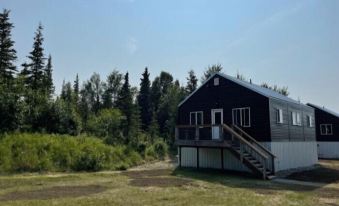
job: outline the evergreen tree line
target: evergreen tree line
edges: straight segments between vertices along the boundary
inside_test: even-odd
[[[137,87],[132,87],[129,82],[129,73],[123,74],[114,69],[103,81],[99,74],[95,73],[86,81],[81,84],[77,74],[73,82],[63,82],[60,95],[55,95],[53,81],[53,67],[51,54],[46,57],[43,45],[44,41],[43,26],[39,23],[33,42],[32,51],[27,55],[27,60],[19,66],[15,65],[17,58],[11,31],[14,27],[9,18],[10,11],[5,9],[0,15],[0,120],[0,133],[16,131],[23,132],[38,132],[77,135],[81,133],[91,134],[105,139],[107,143],[114,144],[119,143],[136,144],[143,140],[152,142],[161,137],[169,143],[173,143],[174,129],[178,103],[190,92],[197,88],[197,79],[193,71],[190,70],[187,87],[182,86],[170,73],[163,71],[152,81],[147,67],[141,75],[140,91]]]
[[[81,84],[77,74],[73,82],[63,82],[60,95],[55,95],[53,80],[53,64],[51,55],[46,56],[43,45],[44,40],[43,33],[43,26],[39,23],[33,42],[32,50],[27,57],[27,61],[21,64],[19,69],[15,64],[17,58],[11,33],[14,26],[10,21],[9,15],[10,11],[5,9],[0,15],[0,133],[17,131],[22,132],[40,132],[76,135],[83,134],[90,134],[102,138],[109,144],[126,144],[139,145],[143,142],[153,142],[158,138],[164,139],[167,143],[172,144],[174,140],[174,130],[177,114],[177,104],[198,87],[198,79],[193,70],[188,71],[187,84],[181,85],[170,73],[163,71],[151,81],[149,72],[147,67],[141,75],[139,88],[130,86],[128,72],[124,74],[114,69],[103,81],[98,73],[94,73],[89,79]],[[223,68],[219,63],[208,67],[200,81],[204,81],[216,72],[221,72]]]

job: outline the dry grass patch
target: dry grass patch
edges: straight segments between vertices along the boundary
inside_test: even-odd
[[[0,196],[0,201],[26,200],[44,200],[58,198],[72,197],[76,197],[85,196],[93,194],[100,193],[106,190],[106,188],[102,186],[98,185],[89,185],[85,186],[57,186],[49,188],[37,190],[28,191],[12,192]]]
[[[154,178],[140,178],[134,179],[130,181],[129,185],[133,186],[144,187],[149,187],[153,186],[160,187],[179,187],[190,184],[193,181],[189,180],[178,178],[160,177],[162,178],[156,177],[152,177]]]
[[[155,169],[153,170],[134,170],[123,172],[122,173],[122,174],[134,179],[139,178],[151,177],[166,176],[172,175],[173,171],[174,170],[168,169]]]
[[[173,170],[167,169],[157,169],[153,170],[142,170],[128,171],[121,173],[124,175],[128,176],[131,180],[129,181],[129,185],[133,186],[144,187],[150,187],[154,186],[159,187],[180,187],[186,185],[187,185],[192,182],[191,180],[175,177],[168,177],[173,174]]]

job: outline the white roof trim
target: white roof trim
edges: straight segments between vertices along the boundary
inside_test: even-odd
[[[283,95],[270,89],[265,88],[255,84],[246,82],[247,81],[240,80],[234,77],[232,77],[228,75],[220,73],[213,73],[208,79],[203,82],[201,86],[200,86],[182,101],[179,103],[178,107],[179,107],[185,102],[193,95],[203,86],[212,78],[217,74],[224,78],[253,91],[266,97],[280,100],[297,104],[304,105],[300,103],[300,102]]]
[[[314,104],[308,103],[306,104],[308,105],[315,108],[323,111],[339,118],[339,114],[333,111],[328,109]]]

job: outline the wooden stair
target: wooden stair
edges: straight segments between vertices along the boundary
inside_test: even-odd
[[[264,179],[270,180],[274,178],[274,171],[275,173],[274,164],[274,160],[276,157],[267,149],[260,143],[258,142],[252,137],[246,133],[240,128],[234,125],[231,127],[223,123],[223,128],[226,132],[230,133],[232,137],[230,150],[234,156],[250,169],[256,174],[260,175]]]

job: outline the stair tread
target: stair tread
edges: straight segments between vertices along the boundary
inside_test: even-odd
[[[260,163],[260,162],[254,159],[252,160],[248,160],[252,163]]]
[[[277,177],[274,175],[269,175],[265,177],[269,180],[271,180]]]
[[[258,161],[258,157],[252,153],[253,152],[248,152],[247,147],[246,148],[247,143],[242,143],[238,141],[232,139],[231,144],[231,148],[238,158],[246,161],[242,164],[246,163],[252,165],[251,167],[254,172],[255,170],[263,175],[265,179],[271,180],[272,179],[276,177],[272,171],[265,167],[265,170],[264,167],[265,165],[260,161]],[[236,132],[237,133],[241,136],[243,137],[242,133]],[[234,131],[236,131],[232,129],[234,128],[231,129]],[[259,156],[261,155],[259,154],[258,154]]]

